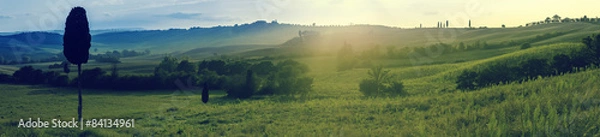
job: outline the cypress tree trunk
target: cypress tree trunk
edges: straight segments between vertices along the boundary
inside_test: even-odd
[[[81,71],[81,64],[78,64],[78,116],[79,122],[82,122],[82,87],[81,80],[82,82]]]
[[[203,103],[207,103],[209,99],[209,90],[208,83],[206,82],[204,82],[204,86],[202,92],[202,99]]]

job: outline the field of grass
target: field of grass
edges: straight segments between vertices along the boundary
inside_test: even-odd
[[[545,136],[554,135],[558,136],[571,135],[598,135],[600,120],[600,98],[599,87],[597,82],[600,78],[600,70],[593,69],[588,71],[554,77],[538,79],[520,84],[501,85],[470,92],[456,92],[393,98],[366,98],[359,94],[356,84],[350,84],[353,80],[340,80],[352,77],[347,74],[339,74],[341,78],[317,77],[314,94],[306,97],[289,97],[279,96],[256,98],[248,100],[232,100],[222,98],[223,93],[214,93],[208,105],[201,103],[199,94],[192,91],[162,91],[105,93],[107,91],[84,90],[84,118],[136,118],[136,128],[126,129],[95,129],[87,128],[83,131],[77,130],[39,129],[22,129],[16,128],[19,119],[35,118],[39,117],[43,119],[61,118],[68,119],[76,116],[76,90],[29,86],[1,85],[3,95],[0,101],[3,105],[0,112],[0,135],[12,136],[33,135],[57,135],[70,136],[80,134],[93,134],[105,136],[121,135],[147,136],[152,135],[167,136],[171,135],[246,136],[278,136],[287,135],[310,136],[365,136],[369,135],[390,136],[451,136],[540,135]],[[353,70],[355,74],[364,70]]]
[[[66,119],[77,117],[77,89],[69,88],[54,88],[42,86],[8,85],[0,85],[0,136],[69,136],[86,135],[109,136],[600,136],[600,71],[596,68],[582,69],[576,73],[569,73],[551,77],[535,78],[522,83],[516,82],[492,86],[472,91],[456,90],[455,78],[461,71],[481,69],[496,63],[510,63],[525,59],[538,58],[548,59],[557,54],[567,54],[583,49],[584,45],[577,43],[559,43],[557,44],[540,44],[528,49],[522,50],[515,46],[496,49],[476,50],[427,56],[428,63],[413,62],[409,59],[390,59],[374,60],[373,64],[386,66],[397,80],[402,80],[409,95],[400,97],[364,97],[359,90],[358,83],[367,76],[368,68],[356,68],[351,70],[338,72],[336,68],[336,57],[326,55],[294,58],[298,61],[307,64],[311,71],[307,74],[314,78],[313,89],[308,96],[258,96],[245,100],[227,99],[223,91],[211,91],[210,101],[206,104],[201,102],[200,92],[195,90],[129,91],[84,90],[83,101],[83,113],[85,119],[114,118],[135,119],[136,128],[90,129],[29,129],[17,128],[18,119],[39,118],[46,120],[55,118]],[[152,59],[141,57],[123,59],[119,67],[123,74],[151,74],[154,68],[160,61],[155,55]],[[464,34],[477,33],[478,39],[488,39],[478,33],[489,33],[496,36],[507,35],[503,41],[512,39],[508,35],[520,32],[534,34],[556,30],[571,30],[567,27],[558,27],[553,25],[545,27],[514,29],[469,30]],[[97,66],[109,71],[110,65],[91,62],[86,68]],[[1,66],[0,71],[14,71],[14,66]],[[47,64],[38,64],[38,69]]]

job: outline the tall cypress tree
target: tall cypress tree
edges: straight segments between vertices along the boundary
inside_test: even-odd
[[[78,118],[81,123],[82,121],[82,90],[81,83],[82,79],[81,74],[81,65],[88,62],[89,54],[89,50],[91,46],[91,36],[89,32],[89,26],[87,18],[85,9],[81,7],[74,7],[70,12],[66,19],[64,36],[63,37],[63,53],[69,62],[73,64],[77,64],[78,68]]]

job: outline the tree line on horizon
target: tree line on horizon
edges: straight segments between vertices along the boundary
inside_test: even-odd
[[[525,25],[526,27],[531,26],[543,24],[557,23],[561,23],[578,22],[589,22],[598,23],[600,22],[600,18],[596,17],[597,18],[588,18],[587,15],[582,16],[584,17],[576,18],[572,18],[566,17],[562,18],[562,17],[556,14],[554,16],[550,17],[546,17],[544,20],[532,22],[528,23]]]

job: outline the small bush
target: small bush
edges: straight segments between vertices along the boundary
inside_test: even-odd
[[[309,71],[309,67],[305,65],[293,60],[287,60],[276,64],[277,72],[273,73],[267,77],[267,81],[265,85],[266,90],[260,91],[263,93],[270,93],[282,95],[287,95],[306,94],[312,90],[313,79],[309,77],[303,75]]]
[[[359,91],[364,94],[362,95],[369,96],[375,96],[380,94],[380,89],[383,89],[383,85],[379,83],[372,79],[363,79],[359,84]]]
[[[19,84],[28,84],[32,85],[43,84],[46,80],[42,70],[36,69],[35,69],[31,66],[26,66],[22,67],[13,73],[13,77],[16,83]]]
[[[373,67],[368,73],[370,77],[371,78],[363,79],[359,84],[359,91],[364,94],[362,95],[369,96],[391,96],[406,95],[408,94],[404,91],[404,87],[402,82],[398,81],[392,81],[392,76],[388,73],[391,71],[387,70],[384,70],[383,67],[379,66],[377,67]]]

